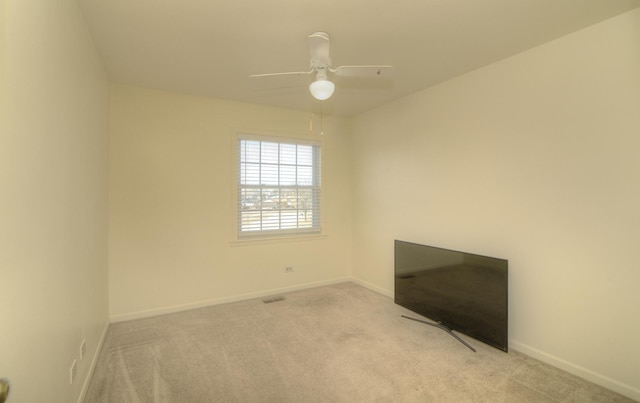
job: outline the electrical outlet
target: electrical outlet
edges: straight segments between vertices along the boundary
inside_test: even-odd
[[[83,339],[80,346],[80,353],[79,357],[81,361],[84,357],[86,353],[86,339]]]
[[[70,384],[73,384],[75,377],[77,373],[77,360],[74,359],[72,366],[71,365],[69,376],[70,374]]]
[[[294,271],[294,270],[293,266],[287,266],[284,271],[286,272],[284,273],[290,273]]]

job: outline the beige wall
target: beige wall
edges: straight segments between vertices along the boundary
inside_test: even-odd
[[[10,378],[12,385],[9,402],[73,402],[79,397],[108,319],[107,288],[107,218],[108,83],[83,23],[76,1],[24,0],[2,0],[0,4],[0,24],[2,35],[0,46],[0,306],[0,377]],[[69,385],[69,371],[73,360],[78,358],[82,339],[86,339],[87,355],[79,363],[74,385]]]
[[[311,114],[124,86],[113,86],[111,94],[110,187],[110,263],[109,280],[111,317],[116,321],[216,303],[341,280],[350,277],[350,137],[350,125],[336,118],[324,120],[324,136],[317,134],[317,120],[314,134],[308,129]],[[234,211],[235,155],[233,151],[236,130],[316,139],[322,141],[324,206],[324,236],[304,241],[280,241],[263,244],[235,242]],[[294,266],[294,273],[284,273],[285,266]]]
[[[640,328],[638,318],[640,273],[636,252],[640,234],[640,12],[636,10],[358,116],[354,125],[353,216],[353,275],[386,293],[393,293],[393,239],[399,239],[505,258],[510,260],[510,346],[573,372],[640,400],[640,379],[638,375]]]

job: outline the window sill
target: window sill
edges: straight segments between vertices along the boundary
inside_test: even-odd
[[[230,242],[230,246],[234,247],[249,246],[269,244],[279,243],[283,243],[300,242],[309,241],[324,240],[328,238],[328,235],[324,234],[311,234],[309,235],[288,235],[280,236],[262,237],[248,238],[238,239]]]

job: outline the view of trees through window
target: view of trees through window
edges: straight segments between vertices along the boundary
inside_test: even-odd
[[[313,145],[240,139],[239,150],[239,234],[274,232],[307,232],[319,230],[319,197],[320,191],[319,158],[319,146]]]

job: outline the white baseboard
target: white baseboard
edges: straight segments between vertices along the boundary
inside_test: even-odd
[[[380,287],[354,277],[355,278],[351,278],[351,281],[362,286],[380,294],[391,298],[394,298],[393,292],[389,292],[386,290]]]
[[[293,286],[272,289],[256,292],[231,296],[185,304],[165,307],[111,316],[110,321],[114,323],[156,316],[166,314],[207,307],[227,303],[240,301],[263,297],[281,293],[296,291],[305,289],[351,281],[351,278],[346,277],[309,283],[301,284]]]
[[[596,384],[618,393],[636,401],[640,401],[640,390],[631,386],[615,380],[585,368],[524,344],[513,340],[509,340],[509,348],[526,355],[548,364]]]
[[[102,351],[103,346],[110,324],[108,320],[104,327],[93,356],[90,365],[89,369],[86,376],[79,396],[76,403],[83,403],[94,373],[98,360]]]

